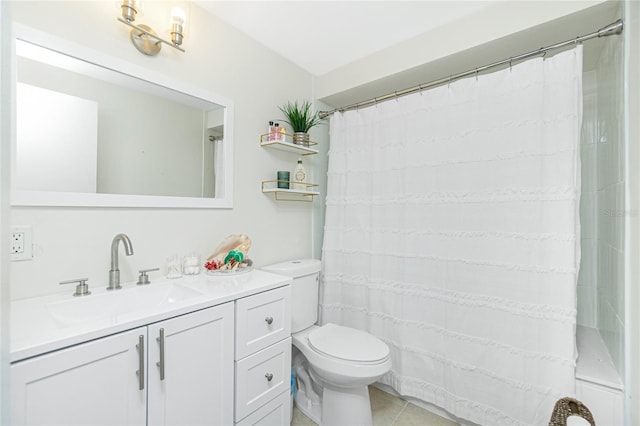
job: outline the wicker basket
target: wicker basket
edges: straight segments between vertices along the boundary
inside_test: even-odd
[[[583,403],[575,399],[569,397],[565,397],[557,401],[554,408],[549,424],[549,426],[566,426],[567,422],[567,417],[572,416],[578,416],[583,418],[589,422],[591,426],[597,426],[590,411]]]

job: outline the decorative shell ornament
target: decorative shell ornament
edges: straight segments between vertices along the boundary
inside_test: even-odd
[[[204,266],[209,271],[235,271],[251,267],[253,262],[246,256],[251,246],[251,240],[246,234],[232,234],[225,238],[208,258]]]

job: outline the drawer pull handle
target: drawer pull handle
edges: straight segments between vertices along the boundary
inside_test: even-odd
[[[269,326],[270,325],[271,325],[273,321],[273,317],[266,317],[265,320]]]
[[[139,369],[137,373],[139,381],[139,390],[144,390],[145,379],[144,364],[145,360],[144,345],[144,335],[139,335],[139,342],[136,346],[138,351]]]
[[[156,364],[160,370],[160,379],[162,382],[165,378],[165,339],[164,328],[160,328],[159,333],[159,337],[155,339],[159,342],[160,350],[159,358],[161,359]]]
[[[270,382],[273,378],[273,374],[271,373],[266,373],[265,376],[266,380]]]

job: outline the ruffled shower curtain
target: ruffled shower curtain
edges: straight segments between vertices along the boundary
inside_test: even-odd
[[[366,330],[389,344],[394,367],[380,382],[392,386],[398,393],[436,404],[456,416],[484,425],[547,424],[556,399],[574,394],[575,370],[576,282],[580,257],[578,212],[580,188],[579,138],[582,109],[582,47],[544,59],[535,59],[486,75],[481,75],[358,110],[332,116],[323,254],[323,320]]]

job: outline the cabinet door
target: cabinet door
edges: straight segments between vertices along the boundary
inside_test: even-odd
[[[234,304],[230,303],[206,309],[149,326],[149,376],[148,415],[149,425],[229,425],[233,423],[233,382]]]
[[[11,405],[12,425],[146,425],[146,387],[144,373],[146,358],[146,327],[143,327],[57,351],[13,364],[11,368]],[[139,375],[142,366],[143,372],[142,381]],[[141,340],[143,348],[138,347]]]

